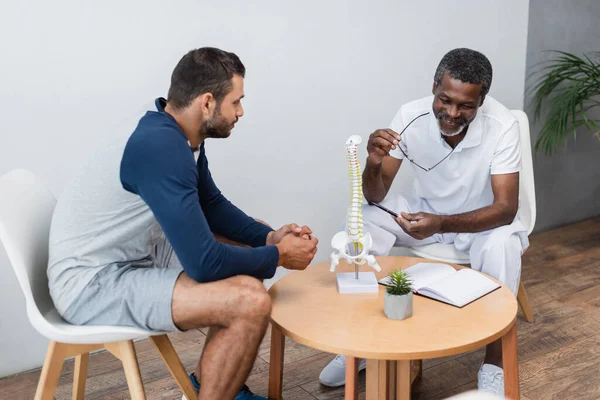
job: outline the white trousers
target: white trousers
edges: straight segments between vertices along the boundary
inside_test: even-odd
[[[436,234],[424,240],[417,240],[406,234],[391,216],[385,212],[373,206],[363,205],[363,216],[365,232],[369,232],[373,239],[372,254],[381,256],[388,255],[393,246],[416,246],[437,243],[453,244],[458,251],[467,252],[470,257],[471,268],[489,275],[499,280],[505,285],[516,295],[518,291],[521,269],[521,256],[528,247],[529,243],[526,230],[517,218],[509,225],[502,226],[486,231],[475,233],[452,233]],[[422,212],[436,214],[426,201],[417,199],[408,199],[398,193],[389,193],[381,204],[387,208],[398,213],[403,212],[411,213]]]

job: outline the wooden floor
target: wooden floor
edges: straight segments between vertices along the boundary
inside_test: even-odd
[[[522,274],[536,318],[532,325],[519,316],[518,334],[521,392],[524,400],[555,399],[600,399],[600,217],[532,236],[530,249],[525,254]],[[321,386],[317,380],[320,372],[333,356],[303,346],[288,340],[286,346],[284,377],[284,396],[286,400],[343,399],[343,388],[331,389]],[[476,375],[484,353],[479,351],[442,359],[424,360],[423,379],[413,395],[414,399],[443,399],[453,394],[476,388]],[[108,353],[99,353],[91,356],[86,391],[86,399],[124,399],[129,397],[124,374],[118,360]],[[147,340],[136,344],[144,384],[149,399],[179,399],[181,394],[152,345]],[[33,399],[40,371],[34,371],[0,380],[0,399]],[[205,337],[201,330],[170,336],[186,368],[193,370],[203,345]],[[268,379],[269,337],[268,333],[260,349],[258,358],[247,383],[258,394],[266,396]],[[62,373],[56,399],[70,399],[73,362],[67,362]],[[360,376],[360,398],[364,399],[364,371]]]

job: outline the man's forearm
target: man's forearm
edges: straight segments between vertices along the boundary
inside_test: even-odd
[[[501,226],[511,224],[516,215],[517,209],[508,205],[500,203],[496,203],[489,206],[466,213],[451,215],[441,215],[441,229],[439,233],[460,233],[465,232],[469,233],[485,231]]]
[[[266,238],[268,234],[272,229],[266,224],[257,221],[247,215],[228,200],[224,196],[220,195],[220,200],[212,202],[209,206],[205,206],[205,216],[213,233],[221,236],[233,242],[254,247],[264,246],[266,242]]]
[[[363,174],[363,194],[368,202],[381,202],[385,197],[387,193],[383,181],[382,168],[382,164],[371,165],[370,166],[368,160]]]

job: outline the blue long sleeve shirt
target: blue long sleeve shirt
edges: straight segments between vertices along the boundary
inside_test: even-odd
[[[207,282],[242,274],[268,279],[274,275],[279,255],[276,246],[265,246],[266,235],[272,230],[248,216],[228,201],[216,186],[210,173],[203,143],[196,163],[186,138],[174,119],[162,109],[161,104],[157,100],[158,113],[149,113],[142,119],[126,145],[121,165],[121,181],[125,189],[140,196],[150,208],[164,231],[179,258],[186,273],[196,281]],[[212,231],[231,239],[254,247],[246,248],[221,243],[215,240]]]

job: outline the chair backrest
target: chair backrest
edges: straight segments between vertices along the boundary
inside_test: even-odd
[[[529,122],[526,114],[520,110],[510,110],[518,121],[520,132],[520,138],[522,158],[522,166],[520,174],[520,185],[519,189],[520,207],[519,212],[520,220],[530,235],[534,227],[536,219],[536,205],[533,166],[530,136]],[[414,174],[407,162],[402,164],[401,168],[397,177],[394,182],[394,191],[402,193],[410,189],[414,180]]]
[[[27,312],[30,320],[36,319],[48,310],[54,307],[49,294],[47,274],[49,232],[52,216],[56,201],[53,195],[31,172],[24,170],[14,170],[0,177],[0,238],[17,278],[26,300]]]
[[[519,192],[520,202],[520,220],[529,234],[533,231],[536,219],[536,207],[535,188],[532,151],[531,149],[530,128],[528,118],[526,114],[521,110],[510,110],[518,121],[520,132],[520,137],[522,164],[520,175],[520,188]]]

